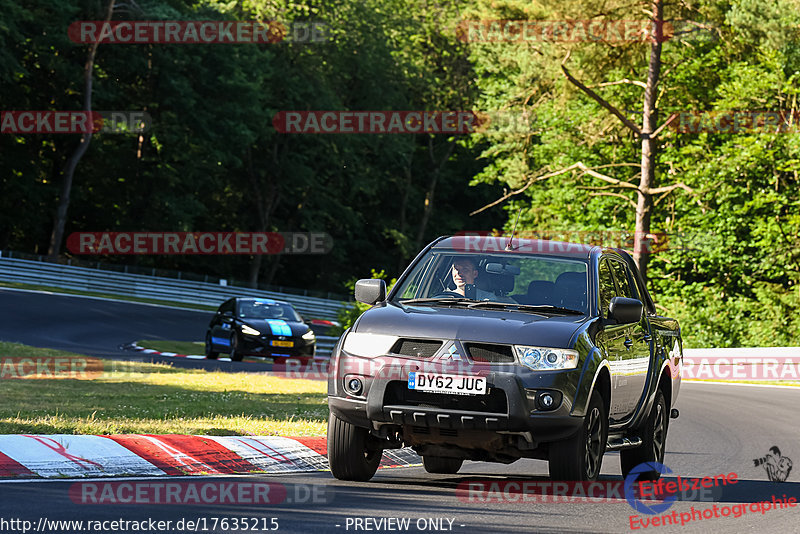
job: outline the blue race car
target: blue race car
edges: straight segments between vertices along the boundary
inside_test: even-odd
[[[270,357],[280,361],[289,358],[297,358],[309,362],[314,356],[316,339],[314,333],[297,312],[289,303],[268,299],[235,297],[225,301],[219,308],[209,324],[205,340],[206,358],[217,359],[220,353],[228,353],[232,361],[241,361],[244,356]]]

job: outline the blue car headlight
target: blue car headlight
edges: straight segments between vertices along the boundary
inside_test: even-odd
[[[242,325],[241,330],[242,334],[256,336],[262,335],[260,331],[247,325]]]
[[[536,371],[559,370],[573,369],[577,367],[578,359],[578,351],[567,349],[514,345],[520,363],[529,368]]]

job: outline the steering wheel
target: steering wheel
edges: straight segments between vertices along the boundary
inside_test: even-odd
[[[464,298],[464,295],[462,295],[453,291],[445,291],[433,296],[433,298],[446,297]]]

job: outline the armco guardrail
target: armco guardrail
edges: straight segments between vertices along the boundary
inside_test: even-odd
[[[290,302],[306,319],[317,319],[336,320],[339,310],[350,305],[346,302],[232,286],[227,286],[134,274],[129,274],[58,264],[17,259],[0,258],[0,281],[17,282],[114,295],[152,299],[177,303],[217,306],[228,298],[238,296],[269,298]]]
[[[330,336],[317,336],[316,339],[315,359],[330,359],[332,351],[339,338]]]

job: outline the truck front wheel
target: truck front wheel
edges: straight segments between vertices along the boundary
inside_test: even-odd
[[[327,446],[330,469],[334,477],[340,480],[359,481],[368,481],[375,473],[382,457],[382,450],[376,446],[368,429],[358,427],[339,418],[332,412],[329,417]]]
[[[549,444],[549,471],[551,479],[568,481],[591,480],[596,480],[600,472],[608,436],[608,417],[606,408],[599,393],[595,391],[592,395],[583,424],[578,432],[572,438]]]

